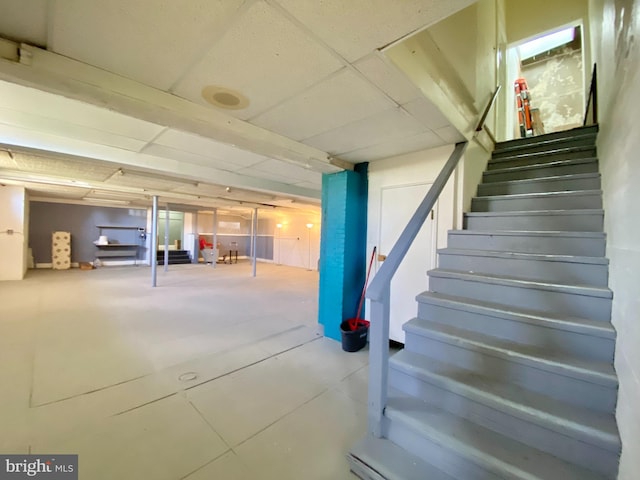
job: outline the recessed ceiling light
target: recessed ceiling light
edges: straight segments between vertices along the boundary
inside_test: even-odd
[[[217,107],[227,109],[234,110],[246,108],[249,104],[249,100],[239,92],[233,90],[222,86],[209,85],[202,89],[202,96],[207,102]]]

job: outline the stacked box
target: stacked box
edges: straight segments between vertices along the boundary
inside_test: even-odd
[[[52,233],[52,268],[59,270],[69,269],[71,266],[71,236],[70,232],[65,232],[60,231]]]

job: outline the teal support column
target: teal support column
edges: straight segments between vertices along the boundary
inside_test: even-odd
[[[367,204],[368,190],[367,171],[368,163],[357,164],[354,171],[345,171],[332,174],[324,174],[322,184],[322,216],[320,258],[319,301],[319,322],[324,328],[324,336],[341,341],[340,324],[343,320],[355,317],[363,285],[365,280],[367,257],[366,252]]]

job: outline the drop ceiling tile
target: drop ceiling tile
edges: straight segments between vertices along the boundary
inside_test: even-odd
[[[256,171],[267,172],[288,179],[297,179],[297,181],[316,181],[322,178],[322,174],[318,172],[301,167],[291,163],[273,159],[269,159],[250,168]],[[287,183],[293,183],[288,181]]]
[[[143,148],[146,142],[141,140],[114,134],[107,132],[67,122],[63,120],[7,109],[0,107],[0,124],[18,127],[33,131],[43,132],[62,137],[77,139],[97,144],[120,148],[136,152]]]
[[[192,101],[209,106],[200,93],[205,85],[223,86],[238,91],[250,100],[247,108],[236,110],[224,110],[228,113],[242,119],[250,118],[311,86],[341,68],[343,64],[332,52],[313,40],[297,26],[292,23],[264,1],[260,1],[253,4],[237,22],[231,25],[225,34],[209,51],[202,60],[178,85],[173,92]]]
[[[30,115],[63,122],[93,130],[147,142],[151,140],[162,131],[164,127],[103,108],[24,86],[0,81],[0,95],[4,112],[0,114],[3,118],[12,117],[20,112]]]
[[[3,12],[0,16],[0,36],[16,41],[46,47],[47,39],[47,0],[30,0],[27,6],[23,0],[2,0],[0,8]]]
[[[106,2],[97,0],[65,0],[52,3],[52,44],[48,46],[55,52],[164,90],[168,89],[217,37],[228,25],[237,9],[243,4],[243,0],[212,1],[208,0],[191,0],[187,2],[111,0]]]
[[[421,97],[402,105],[403,108],[430,129],[433,130],[450,125],[447,119],[434,104],[424,97]]]
[[[339,126],[353,122],[393,107],[394,103],[367,82],[350,70],[345,68],[336,74],[300,94],[251,120],[253,124],[281,134],[295,140],[301,140],[334,129]]]
[[[176,181],[166,178],[159,178],[152,176],[139,173],[125,169],[123,174],[119,175],[117,174],[110,177],[106,183],[110,186],[115,186],[131,188],[138,188],[150,190],[162,191],[171,190],[175,188],[178,188],[186,183],[191,183],[195,184],[196,182],[183,181],[178,179]]]
[[[447,143],[451,144],[461,142],[466,139],[452,126],[446,126],[435,130],[435,133]]]
[[[399,104],[406,103],[421,96],[419,89],[390,61],[381,53],[376,51],[358,61],[354,66],[366,77]]]
[[[349,152],[401,138],[413,136],[426,130],[424,126],[405,111],[399,108],[394,108],[369,117],[307,139],[302,142],[335,155],[345,152]]]
[[[352,63],[367,54],[388,44],[416,30],[434,23],[471,4],[475,0],[406,0],[400,1],[378,0],[326,0],[319,2],[311,2],[296,0],[276,0],[281,5],[337,52]]]
[[[168,129],[161,134],[154,140],[154,144],[170,147],[177,150],[181,150],[205,157],[223,161],[227,163],[246,167],[264,161],[267,157],[243,150],[239,148],[197,135],[172,129]]]
[[[303,188],[316,189],[320,189],[322,184],[321,180],[320,182],[306,182],[296,183],[295,186]]]
[[[442,140],[439,136],[432,132],[427,132],[408,138],[394,141],[341,155],[342,159],[355,162],[372,161],[402,154],[430,148],[450,143]]]

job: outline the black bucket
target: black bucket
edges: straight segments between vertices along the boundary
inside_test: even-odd
[[[342,342],[342,349],[347,352],[356,352],[362,349],[366,345],[368,332],[369,328],[368,325],[358,325],[357,329],[352,331],[348,321],[343,321],[340,326]]]

